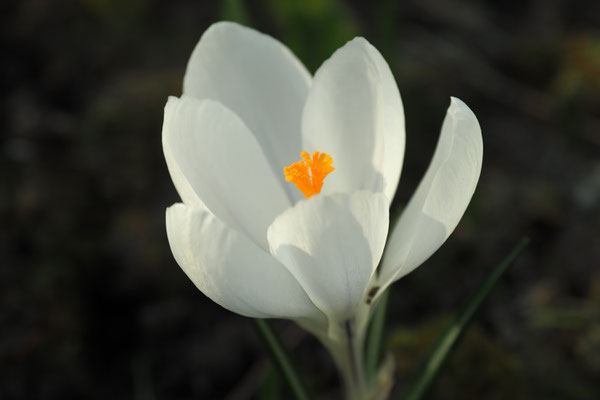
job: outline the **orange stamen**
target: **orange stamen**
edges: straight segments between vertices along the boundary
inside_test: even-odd
[[[284,172],[286,180],[294,183],[299,190],[308,198],[321,192],[324,178],[335,169],[332,165],[333,161],[332,157],[325,153],[321,153],[317,151],[313,152],[312,161],[309,154],[305,150],[301,154],[302,160],[292,164],[288,167],[284,167]]]

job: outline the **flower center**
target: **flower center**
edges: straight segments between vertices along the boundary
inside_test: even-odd
[[[300,155],[304,160],[299,161],[292,164],[288,167],[284,167],[284,172],[286,180],[294,183],[299,190],[308,198],[316,194],[320,193],[323,183],[324,178],[335,169],[332,165],[333,161],[332,157],[325,153],[321,153],[317,151],[313,152],[312,161],[309,154],[304,150]]]

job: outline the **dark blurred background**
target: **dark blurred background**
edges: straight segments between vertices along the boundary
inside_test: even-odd
[[[321,0],[176,1],[142,0],[22,0],[0,4],[1,55],[0,216],[0,399],[274,399],[287,397],[248,320],[220,308],[195,289],[172,258],[165,235],[164,208],[179,200],[169,178],[161,149],[162,110],[168,95],[179,95],[186,61],[200,36],[211,23],[224,19],[238,21],[270,34],[289,46],[312,72],[337,48],[356,35],[364,36],[380,50],[392,68],[403,97],[407,126],[407,152],[396,204],[406,203],[428,165],[451,94],[464,100],[475,112],[483,129],[485,153],[481,178],[471,205],[455,233],[425,265],[393,286],[386,344],[396,358],[398,378],[393,398],[400,396],[434,337],[523,234],[534,241],[493,292],[427,398],[434,399],[599,399],[600,390],[600,2],[559,0],[502,1],[420,0],[369,2]],[[275,323],[295,355],[309,385],[324,399],[337,398],[337,379],[329,358],[313,339],[286,321]]]

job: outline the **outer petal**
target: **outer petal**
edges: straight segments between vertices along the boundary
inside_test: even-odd
[[[268,230],[268,238],[272,253],[286,267],[302,286],[315,305],[329,317],[331,322],[339,322],[354,315],[358,305],[364,298],[367,285],[380,259],[387,235],[389,219],[389,204],[384,194],[358,192],[353,194],[318,195],[298,203],[277,218]]]
[[[239,118],[224,106],[212,100],[198,100],[185,97],[181,99],[170,98],[166,105],[163,129],[163,146],[166,160],[174,182],[184,202],[189,205],[202,204],[229,226],[246,234],[257,244],[267,250],[266,232],[268,227],[279,213],[291,205],[289,200],[269,166],[255,138]]]
[[[168,208],[166,214],[167,233],[172,252],[179,265],[198,288],[213,301],[234,312],[251,317],[277,317],[297,319],[306,319],[316,323],[324,324],[324,316],[312,303],[303,289],[286,268],[270,255],[255,245],[243,235],[227,227],[213,215],[206,211],[178,203]]]
[[[184,78],[183,95],[217,100],[239,115],[256,137],[269,160],[272,168],[284,184],[282,169],[297,159],[300,153],[301,134],[300,129],[301,116],[311,79],[306,69],[290,50],[272,37],[231,22],[220,22],[213,25],[205,32],[191,55]],[[285,186],[295,197],[296,193],[289,184]]]
[[[324,188],[324,193],[351,192],[358,190],[383,191],[391,201],[396,189],[403,159],[405,138],[403,109],[398,88],[387,64],[378,51],[363,38],[356,38],[338,50],[321,67],[315,75],[304,110],[302,123],[304,146],[307,150],[316,150],[328,153],[333,157],[336,171],[330,175]]]
[[[467,207],[474,192],[481,171],[483,148],[480,126],[473,112],[459,99],[452,98],[441,132],[435,153],[426,173],[391,234],[381,266],[379,281],[385,285],[404,276],[419,266],[441,246],[455,228]]]

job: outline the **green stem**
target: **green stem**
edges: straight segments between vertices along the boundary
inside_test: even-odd
[[[337,366],[344,384],[347,400],[363,400],[367,399],[367,389],[364,370],[363,350],[364,342],[364,333],[356,330],[355,324],[350,320],[345,320],[340,328],[342,328],[339,340],[333,341],[329,339],[323,342],[330,352]]]
[[[362,339],[357,338],[352,325],[348,319],[345,323],[345,328],[347,343],[347,352],[351,375],[348,377],[351,381],[346,383],[352,390],[347,397],[351,397],[354,395],[359,395],[361,399],[366,392],[365,376],[363,368],[363,358]]]
[[[387,308],[389,297],[389,288],[382,293],[374,306],[373,315],[369,327],[366,346],[365,357],[365,369],[367,381],[370,387],[373,383],[374,379],[376,378],[379,366],[381,355],[383,338]]]
[[[265,319],[253,319],[253,324],[270,353],[272,360],[275,364],[288,384],[296,400],[309,400],[311,399],[298,373],[292,363],[288,353],[279,338]]]

